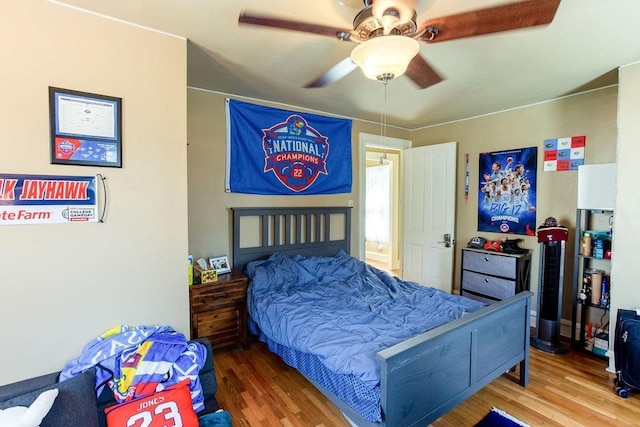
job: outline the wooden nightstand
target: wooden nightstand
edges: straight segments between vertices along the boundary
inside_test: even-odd
[[[244,349],[248,345],[246,294],[248,283],[248,276],[234,270],[230,273],[218,275],[218,282],[191,285],[189,289],[190,295],[191,338],[208,338],[214,348],[232,344],[241,343]]]

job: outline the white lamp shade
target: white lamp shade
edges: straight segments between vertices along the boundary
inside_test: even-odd
[[[416,55],[420,49],[419,42],[409,37],[397,35],[391,35],[387,36],[381,36],[365,41],[354,48],[351,54],[351,58],[363,71],[366,77],[374,80],[378,80],[382,77],[390,78],[397,77],[405,73],[409,63]]]

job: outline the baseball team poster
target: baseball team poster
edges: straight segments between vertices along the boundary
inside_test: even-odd
[[[478,231],[494,232],[507,234],[536,235],[536,182],[537,160],[537,147],[530,147],[505,151],[480,154],[479,163]]]
[[[300,195],[350,193],[352,184],[351,121],[349,120],[296,112],[256,105],[227,99],[227,192],[270,195]]]

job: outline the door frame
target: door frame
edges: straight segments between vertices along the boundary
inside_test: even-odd
[[[400,152],[400,162],[402,162],[402,151],[412,146],[413,141],[389,137],[383,137],[380,135],[369,134],[360,132],[359,136],[359,197],[358,216],[359,228],[358,259],[365,261],[365,226],[366,208],[365,204],[366,198],[366,148],[368,147],[388,149]],[[399,207],[399,218],[402,218],[402,202]],[[402,239],[402,230],[400,230],[399,238]],[[400,253],[402,253],[401,246],[400,247]],[[400,197],[402,200],[402,193]]]

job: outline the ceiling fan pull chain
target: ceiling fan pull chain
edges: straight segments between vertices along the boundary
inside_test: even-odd
[[[387,97],[387,88],[388,80],[385,79],[383,83],[383,95],[384,115],[384,139],[383,141],[386,146],[387,130],[387,111],[386,107]]]
[[[382,89],[381,108],[380,124],[380,128],[381,144],[384,145],[384,125],[385,105],[385,96],[384,89]]]
[[[384,147],[386,144],[387,128],[386,121],[387,123],[386,105],[387,93],[387,89],[388,79],[383,79],[379,80],[383,83],[382,94],[381,118],[380,120],[381,130],[380,132],[381,136],[381,143]]]

